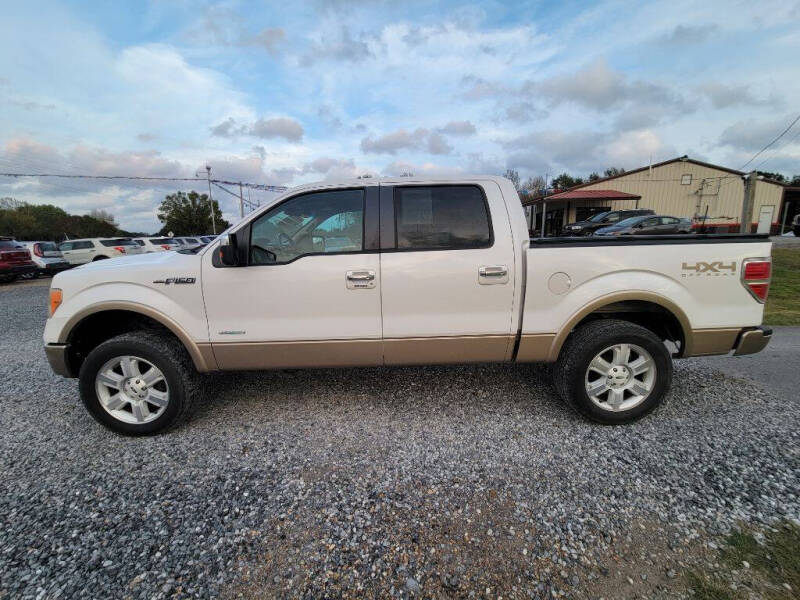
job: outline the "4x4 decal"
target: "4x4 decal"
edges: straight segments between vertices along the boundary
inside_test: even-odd
[[[736,271],[736,262],[731,262],[726,264],[721,261],[708,262],[700,261],[692,265],[685,262],[682,263],[682,271],[694,271],[690,273],[682,273],[682,277],[690,277],[703,275],[710,276],[725,276],[734,275]]]

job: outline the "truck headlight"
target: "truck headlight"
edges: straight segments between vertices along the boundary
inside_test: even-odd
[[[574,225],[570,227],[572,228],[570,229],[575,230],[581,230],[582,228],[582,226],[578,225]]]

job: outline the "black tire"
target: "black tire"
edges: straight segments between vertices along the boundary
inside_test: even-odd
[[[115,432],[127,435],[148,435],[158,433],[182,422],[188,418],[195,403],[202,395],[201,378],[183,345],[172,334],[155,331],[138,331],[120,335],[103,342],[91,351],[81,366],[79,376],[79,386],[81,398],[88,411],[97,421]],[[143,424],[125,422],[116,418],[103,408],[97,395],[95,379],[102,366],[116,356],[132,355],[149,361],[163,373],[169,392],[169,401],[163,413],[154,420]]]
[[[5,276],[0,276],[0,283],[10,283],[16,280],[18,276],[16,275],[3,275]]]
[[[666,346],[652,331],[630,322],[614,319],[604,319],[588,323],[572,332],[564,344],[553,371],[554,384],[559,395],[578,413],[596,422],[612,425],[631,423],[645,416],[659,406],[671,385],[672,375],[672,359]],[[628,410],[612,412],[596,405],[590,398],[586,390],[586,374],[592,360],[607,347],[622,343],[638,345],[651,355],[656,369],[653,387],[643,401]]]

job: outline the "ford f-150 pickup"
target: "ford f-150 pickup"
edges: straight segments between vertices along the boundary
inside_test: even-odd
[[[125,434],[153,434],[184,419],[203,390],[200,373],[223,370],[437,364],[483,362],[552,363],[556,391],[572,407],[590,419],[607,424],[629,423],[659,406],[672,382],[672,358],[761,351],[772,333],[761,325],[771,274],[770,243],[764,235],[645,236],[530,239],[523,209],[513,184],[500,177],[478,176],[453,179],[371,179],[308,185],[293,189],[257,210],[204,248],[117,258],[88,264],[55,276],[50,292],[50,315],[43,333],[47,357],[56,374],[77,378],[84,406],[98,422]]]

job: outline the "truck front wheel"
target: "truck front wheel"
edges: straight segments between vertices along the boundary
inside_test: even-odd
[[[672,363],[670,355],[664,343],[650,330],[630,322],[614,319],[605,319],[591,322],[575,330],[566,341],[554,369],[554,383],[559,395],[576,411],[593,420],[605,424],[623,424],[632,422],[646,415],[658,406],[671,385]]]
[[[100,344],[89,353],[80,369],[79,382],[81,398],[88,411],[98,422],[119,433],[130,435],[145,435],[157,433],[186,418],[200,393],[199,376],[183,346],[171,335],[157,331],[139,331],[119,335]]]

